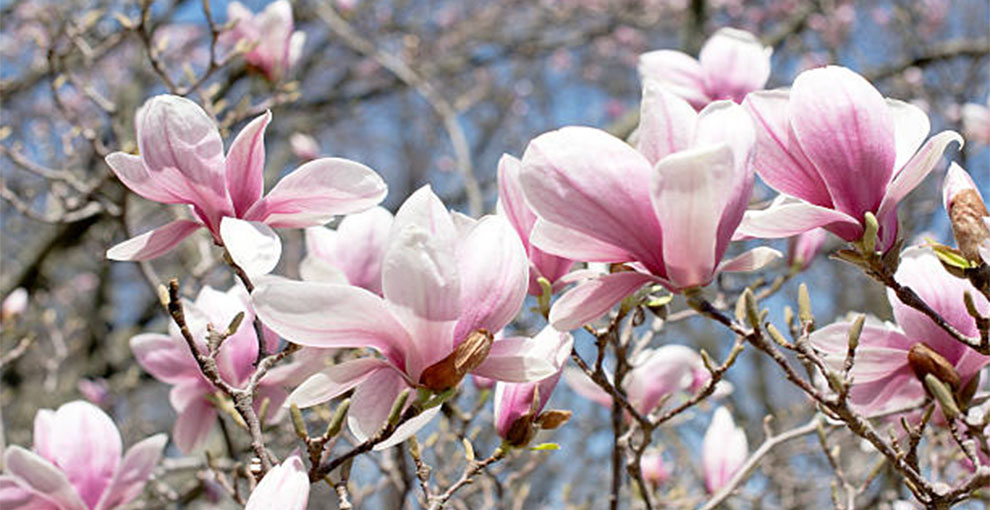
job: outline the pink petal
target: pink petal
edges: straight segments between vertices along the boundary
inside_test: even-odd
[[[146,199],[163,203],[186,203],[186,198],[174,194],[153,179],[145,167],[141,157],[121,152],[113,152],[105,158],[107,164],[122,183],[128,188]]]
[[[349,361],[328,367],[310,377],[293,391],[289,397],[288,402],[303,408],[323,403],[344,393],[367,379],[379,370],[395,370],[390,364],[383,360],[372,358],[363,358]]]
[[[642,413],[649,413],[655,409],[663,397],[690,388],[692,384],[695,371],[700,368],[704,370],[703,362],[699,354],[690,348],[680,345],[666,345],[657,349],[644,351],[635,361],[635,366],[622,383],[630,402]]]
[[[279,262],[282,249],[281,241],[273,229],[264,223],[253,221],[247,221],[225,216],[221,221],[220,230],[220,236],[232,259],[251,279],[270,273]]]
[[[197,380],[201,377],[198,366],[187,345],[183,342],[178,342],[172,336],[152,333],[138,334],[130,339],[131,350],[141,367],[159,380],[171,384],[176,384],[187,381]]]
[[[943,193],[943,206],[946,212],[951,211],[952,202],[956,195],[961,192],[967,190],[973,190],[979,195],[979,189],[968,172],[956,163],[952,162],[947,170],[942,189]]]
[[[335,216],[365,210],[379,203],[387,193],[386,185],[380,176],[371,169],[357,162],[338,158],[321,158],[304,164],[281,179],[275,187],[261,200],[253,205],[243,217],[248,220],[264,222],[273,227],[300,228],[325,224]]]
[[[772,48],[766,47],[751,33],[731,28],[722,28],[709,38],[701,50],[699,56],[699,61],[704,73],[706,88],[711,99],[730,99],[736,102],[742,102],[747,93],[763,88],[770,75],[770,60]]]
[[[644,83],[639,127],[637,133],[637,150],[646,157],[650,164],[654,165],[667,155],[689,148],[692,142],[698,115],[692,106],[679,96],[655,82],[649,81]]]
[[[16,445],[9,446],[4,455],[4,462],[7,472],[17,478],[18,481],[23,483],[23,487],[41,495],[57,504],[59,510],[88,510],[88,505],[82,500],[74,487],[64,473],[49,462],[35,454]]]
[[[91,507],[97,502],[109,483],[120,462],[122,448],[120,436],[116,426],[108,415],[97,407],[85,401],[75,401],[63,405],[56,411],[52,421],[51,437],[52,461],[63,470],[83,501]],[[78,439],[86,438],[85,442]]]
[[[10,475],[0,475],[0,506],[6,510],[61,510],[61,507],[44,495],[36,492],[15,477]]]
[[[595,238],[610,245],[625,249],[653,271],[663,270],[658,249],[660,228],[650,203],[649,191],[646,185],[652,172],[648,161],[624,142],[603,131],[582,127],[567,127],[538,136],[530,143],[523,158],[522,184],[527,199],[541,218]]]
[[[907,357],[908,351],[915,341],[907,337],[903,332],[889,324],[870,319],[864,325],[860,338],[860,344],[857,349],[853,373],[855,385],[874,382],[888,378],[895,372],[908,365]],[[848,350],[848,335],[852,322],[837,322],[813,332],[808,340],[818,350],[822,352],[827,363],[834,368],[841,369]]]
[[[832,207],[832,199],[825,184],[814,165],[809,161],[795,135],[788,114],[790,93],[782,90],[750,93],[742,103],[753,119],[756,129],[757,139],[753,163],[755,170],[768,185],[779,192],[797,197],[815,205],[826,207]]]
[[[706,91],[703,69],[698,61],[682,52],[670,50],[659,50],[640,54],[638,67],[641,80],[645,83],[654,81],[691,103],[696,108],[700,109],[711,100]]]
[[[886,101],[894,123],[895,148],[896,156],[894,167],[895,170],[901,169],[914,155],[930,132],[930,122],[927,114],[921,109],[907,102],[888,98]]]
[[[581,370],[573,367],[569,367],[564,370],[563,375],[565,381],[572,391],[585,398],[604,406],[609,407],[612,405],[612,399],[610,395],[593,381]]]
[[[265,155],[264,138],[265,130],[271,119],[271,112],[268,111],[257,117],[241,130],[231,145],[226,158],[225,172],[227,189],[236,215],[241,216],[256,202],[261,199],[263,191]]]
[[[889,184],[877,213],[878,217],[896,213],[896,205],[921,182],[931,171],[941,159],[948,145],[953,142],[958,143],[962,148],[963,140],[959,134],[953,131],[942,131],[930,139],[922,147],[900,170]]]
[[[307,251],[321,260],[323,265],[333,265],[341,270],[350,284],[364,288],[375,293],[381,294],[381,267],[393,218],[392,214],[382,207],[375,207],[366,211],[349,215],[344,218],[331,236],[330,231],[318,226],[307,230]]]
[[[458,342],[477,329],[485,329],[491,332],[499,331],[515,318],[521,309],[527,293],[529,278],[529,266],[525,250],[517,234],[507,220],[499,216],[486,216],[477,222],[461,244],[457,257],[458,272],[460,277],[460,312],[458,324],[454,334],[454,342]]]
[[[772,248],[761,246],[747,251],[729,260],[726,260],[720,263],[716,272],[744,272],[753,271],[761,268],[776,259],[782,256],[780,252]]]
[[[401,392],[409,386],[405,378],[396,370],[377,370],[356,387],[351,399],[351,405],[347,417],[349,428],[359,442],[364,441],[375,434],[383,427],[394,402]]]
[[[526,383],[510,383],[500,382],[496,384],[493,400],[495,421],[497,432],[501,437],[506,439],[514,422],[524,415],[531,412],[540,413],[546,406],[561,376],[563,364],[554,374],[538,381]],[[538,399],[535,409],[533,407],[533,401]]]
[[[132,238],[114,246],[107,251],[106,255],[107,259],[122,261],[133,261],[150,260],[163,255],[173,249],[178,243],[203,226],[200,222],[188,220],[175,220],[163,226]]]
[[[200,447],[209,436],[217,419],[217,412],[211,403],[204,398],[204,394],[199,387],[188,385],[174,387],[170,394],[170,399],[178,414],[172,430],[172,439],[180,451],[187,454]],[[184,405],[176,406],[180,401]]]
[[[52,429],[55,412],[49,409],[41,409],[36,413],[33,425],[33,449],[37,454],[46,459],[50,459],[54,458],[55,452],[53,451],[52,440],[53,429]]]
[[[276,508],[287,510],[306,510],[308,502],[310,489],[310,483],[306,468],[298,454],[294,454],[286,459],[279,465],[270,470],[252,492],[245,506],[245,510],[266,510]]]
[[[561,225],[550,222],[540,218],[535,225],[530,239],[534,246],[545,252],[562,256],[568,259],[590,262],[624,262],[633,260],[634,256],[624,249],[607,243],[596,238]]]
[[[663,256],[667,278],[679,288],[705,285],[711,281],[716,264],[719,223],[734,182],[734,162],[732,150],[726,143],[676,153],[660,161],[656,167],[651,187],[654,207],[663,232]]]
[[[537,217],[527,203],[520,183],[521,161],[507,154],[503,154],[498,163],[498,182],[499,196],[498,205],[500,213],[504,214],[518,234],[525,247],[529,249],[529,238]]]
[[[292,342],[315,347],[374,347],[394,360],[402,360],[411,348],[411,339],[401,324],[394,317],[382,299],[366,290],[351,286],[305,282],[278,281],[259,285],[252,294],[256,312],[265,324],[281,336]]]
[[[128,450],[109,485],[96,506],[96,510],[110,510],[134,500],[141,492],[152,471],[157,465],[168,439],[165,434],[157,434],[134,445]]]
[[[709,493],[714,493],[726,484],[745,461],[748,454],[748,445],[744,431],[736,426],[729,411],[724,407],[719,407],[713,415],[712,421],[704,437],[702,447],[702,464],[706,487]]]
[[[437,406],[422,412],[418,415],[399,426],[388,439],[380,443],[372,449],[376,451],[381,451],[404,442],[414,435],[440,412],[442,406]]]
[[[514,337],[499,339],[494,342],[487,358],[472,371],[473,374],[500,381],[522,383],[540,380],[559,372],[566,362],[573,341],[569,334],[560,332],[547,326],[535,338]]]
[[[616,304],[646,284],[655,281],[652,276],[634,271],[624,271],[605,275],[582,282],[562,296],[552,306],[549,316],[550,323],[559,330],[566,331],[577,329],[590,322],[599,318]]]
[[[850,241],[858,240],[862,235],[862,226],[854,219],[843,212],[814,205],[782,195],[771,204],[767,209],[747,211],[736,233],[736,238],[781,238],[799,234],[818,227],[823,227]]]
[[[832,66],[804,72],[795,79],[788,108],[788,114],[799,143],[822,177],[836,208],[859,219],[865,211],[876,211],[883,196],[884,186],[893,174],[896,155],[893,117],[883,96],[863,77],[845,68]]]

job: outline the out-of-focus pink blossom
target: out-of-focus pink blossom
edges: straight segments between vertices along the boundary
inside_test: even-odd
[[[178,416],[173,428],[172,439],[181,451],[188,453],[202,444],[207,438],[217,419],[217,412],[210,400],[216,389],[201,373],[199,367],[177,327],[171,322],[169,334],[147,333],[137,335],[130,340],[131,348],[139,364],[157,379],[173,386],[169,399]],[[194,302],[183,303],[189,329],[201,352],[206,353],[207,324],[212,324],[218,331],[223,331],[238,313],[245,313],[240,325],[235,333],[222,342],[216,356],[221,379],[239,388],[246,383],[253,372],[258,350],[258,342],[251,324],[254,318],[246,291],[237,285],[225,293],[207,286],[202,289]],[[295,381],[297,365],[289,364],[272,370],[261,379],[254,402],[257,411],[266,399],[270,401],[266,422],[274,422],[280,417],[278,411],[288,394],[283,388]],[[270,332],[266,332],[267,352],[273,352],[277,347],[278,337]]]
[[[943,184],[943,204],[950,220],[951,227],[959,249],[968,260],[975,262],[982,261],[990,264],[990,215],[979,189],[969,174],[956,163],[951,163]]]
[[[541,413],[545,407],[561,376],[562,371],[570,354],[572,342],[568,334],[564,342],[557,339],[562,335],[551,327],[547,327],[539,334],[533,338],[532,342],[544,342],[557,346],[556,352],[551,353],[554,365],[560,367],[555,373],[538,381],[523,383],[513,383],[499,382],[495,384],[494,403],[494,412],[496,428],[499,436],[515,446],[522,446],[528,443],[534,428],[534,423],[539,423]]]
[[[11,510],[109,510],[126,505],[140,494],[153,469],[157,464],[167,440],[165,434],[158,434],[143,440],[132,446],[122,457],[122,441],[117,428],[109,416],[92,404],[81,400],[64,404],[57,410],[41,409],[36,415],[34,423],[34,443],[32,451],[16,446],[9,446],[4,454],[5,472],[0,478],[0,507]]]
[[[457,385],[465,374],[471,373],[503,381],[528,382],[551,376],[558,368],[547,353],[556,351],[556,343],[517,337],[494,340],[491,332],[499,331],[517,315],[525,299],[528,277],[526,253],[510,223],[500,216],[488,216],[476,221],[461,216],[456,220],[427,185],[410,196],[396,214],[382,264],[382,297],[352,285],[309,282],[270,281],[256,287],[253,295],[259,316],[268,326],[292,342],[314,347],[372,347],[385,358],[366,357],[332,366],[311,377],[294,391],[289,400],[302,408],[324,402],[354,388],[348,420],[349,428],[362,441],[380,429],[398,395],[406,388],[426,388],[439,393]],[[403,441],[436,415],[440,407],[433,407],[401,426],[390,439],[376,446],[380,449]]]
[[[4,299],[0,308],[0,320],[7,321],[12,319],[24,313],[27,308],[29,297],[27,290],[23,288],[19,287],[12,291]]]
[[[843,67],[831,66],[804,72],[799,75],[790,91],[780,90],[750,93],[744,103],[757,125],[756,170],[766,183],[782,194],[767,210],[749,212],[739,229],[740,235],[766,238],[789,237],[821,226],[847,241],[857,241],[863,236],[866,212],[872,212],[879,222],[881,247],[884,252],[893,245],[897,235],[897,204],[918,185],[937,163],[948,145],[963,140],[956,132],[943,131],[922,144],[931,129],[927,115],[918,108],[896,100],[887,100],[863,77]]]
[[[520,237],[529,259],[529,294],[538,296],[543,293],[537,280],[542,277],[547,279],[553,286],[568,272],[575,261],[547,253],[532,244],[530,238],[537,218],[531,206],[526,202],[520,182],[521,165],[519,160],[506,154],[499,160],[498,173],[499,199],[497,205],[498,212],[506,218]]]
[[[305,510],[308,504],[310,485],[307,471],[298,453],[294,453],[277,466],[268,471],[252,492],[245,506],[245,510],[268,510],[272,509],[287,510]]]
[[[962,106],[961,114],[963,125],[963,133],[967,140],[978,143],[986,144],[990,144],[990,107],[990,103],[984,105],[973,103],[968,103]]]
[[[801,271],[805,270],[816,256],[827,238],[827,231],[821,228],[817,228],[803,233],[791,238],[789,242],[788,258],[787,262],[789,266]]]
[[[247,63],[259,69],[270,81],[278,81],[293,67],[301,55],[306,36],[303,31],[294,31],[292,8],[289,1],[279,0],[268,5],[261,13],[255,14],[239,2],[235,1],[228,4],[228,20],[236,20],[234,27],[223,36],[231,44],[236,44],[241,41],[245,44],[254,46],[244,55]]]
[[[77,384],[77,388],[86,400],[100,407],[104,407],[110,402],[110,394],[106,379],[101,378],[96,379],[80,379]]]
[[[659,405],[664,398],[682,392],[694,393],[702,388],[708,381],[710,377],[699,354],[690,348],[679,345],[668,345],[655,349],[644,350],[630,361],[632,368],[621,383],[628,400],[640,414],[650,413]],[[612,397],[577,368],[569,368],[564,371],[564,378],[569,387],[578,394],[604,406],[611,407]],[[723,381],[718,384],[716,394],[722,395],[731,390],[729,383]]]
[[[644,83],[652,81],[662,85],[689,102],[699,110],[711,102],[722,99],[742,102],[748,92],[763,89],[770,75],[770,61],[772,48],[766,47],[751,33],[731,28],[722,28],[709,38],[703,47],[697,60],[681,52],[672,50],[659,50],[640,55],[639,72]]]
[[[325,227],[311,227],[306,229],[305,234],[307,253],[300,266],[300,275],[304,280],[343,283],[360,287],[380,295],[382,291],[381,272],[383,260],[393,222],[393,216],[389,211],[381,207],[376,207],[366,211],[346,216],[334,231]]]
[[[710,424],[703,439],[702,448],[702,465],[706,488],[709,493],[714,493],[724,486],[742,466],[748,454],[748,445],[745,433],[742,428],[737,427],[729,411],[724,407],[719,407],[714,413]]]
[[[741,107],[729,101],[714,102],[698,113],[684,100],[656,84],[646,82],[635,148],[603,131],[584,127],[568,127],[541,135],[530,143],[523,157],[520,179],[526,198],[538,217],[530,235],[530,243],[546,252],[574,260],[623,264],[625,270],[585,280],[559,298],[550,311],[550,322],[560,330],[573,330],[607,312],[611,307],[647,283],[659,283],[675,292],[706,286],[720,271],[752,271],[780,254],[763,246],[726,261],[722,260],[751,195],[754,177],[751,158],[755,137],[751,121]]]
[[[304,133],[296,132],[291,135],[289,140],[290,146],[294,154],[300,159],[306,161],[317,159],[320,154],[320,148],[318,142],[311,136]]]
[[[956,374],[943,382],[956,390],[962,388],[990,362],[990,357],[982,355],[955,339],[920,312],[903,304],[892,291],[888,291],[888,297],[897,325],[868,318],[863,328],[851,373],[853,384],[850,394],[850,402],[863,413],[874,414],[920,402],[925,392],[920,380],[925,374],[917,374],[909,361],[909,353],[923,347],[935,353],[921,353],[927,358],[939,357],[943,359],[929,362],[948,366]],[[990,302],[966,280],[954,277],[944,270],[935,254],[927,248],[913,247],[904,251],[895,279],[915,291],[919,297],[963,335],[978,336],[978,328],[964,305],[964,293],[969,292],[979,312],[985,316],[990,310]],[[813,346],[823,353],[826,363],[840,371],[848,350],[848,333],[852,322],[840,321],[812,333],[810,340]]]
[[[643,479],[654,487],[658,487],[666,482],[670,477],[670,472],[665,463],[660,452],[656,451],[646,451],[641,458],[640,467]]]
[[[151,99],[137,111],[135,122],[140,156],[115,151],[106,158],[107,163],[123,183],[137,194],[155,202],[191,205],[195,220],[177,220],[112,247],[106,254],[112,260],[149,260],[164,254],[193,232],[204,226],[210,231],[216,243],[226,246],[232,257],[249,275],[267,273],[277,265],[282,246],[272,227],[300,228],[324,224],[337,215],[364,210],[380,202],[387,192],[385,183],[373,170],[353,161],[334,158],[321,158],[304,164],[281,180],[267,195],[263,197],[264,132],[271,118],[270,111],[258,116],[238,134],[225,156],[217,125],[197,104],[183,97],[162,95]]]

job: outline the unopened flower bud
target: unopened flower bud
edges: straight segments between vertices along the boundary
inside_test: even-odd
[[[924,383],[926,376],[930,374],[943,383],[947,385],[954,391],[960,388],[960,377],[952,364],[944,357],[924,343],[916,343],[910,349],[908,355],[908,361],[910,366],[918,379]]]
[[[492,334],[486,330],[480,329],[473,332],[458,345],[452,353],[442,360],[425,369],[420,376],[420,384],[425,387],[435,392],[441,392],[456,386],[464,376],[483,362],[487,357],[492,345],[494,338]]]
[[[954,162],[950,167],[943,185],[943,204],[949,216],[953,233],[960,251],[969,261],[981,262],[980,245],[990,240],[990,229],[987,225],[986,219],[990,214],[974,182],[967,172]]]
[[[572,412],[567,410],[550,410],[543,413],[537,418],[536,423],[541,429],[552,430],[557,428],[566,423],[572,417]]]

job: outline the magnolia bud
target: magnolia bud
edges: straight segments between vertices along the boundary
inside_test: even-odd
[[[494,338],[492,334],[486,330],[480,329],[467,336],[455,349],[452,353],[442,360],[425,369],[420,376],[420,384],[425,387],[435,392],[445,391],[456,386],[464,376],[483,362],[487,357],[492,345]]]
[[[550,410],[543,413],[537,418],[536,422],[541,429],[552,430],[557,428],[569,421],[572,415],[572,411],[562,410]]]
[[[532,414],[527,413],[516,419],[509,428],[505,435],[505,441],[511,445],[519,447],[524,446],[529,443],[534,435],[536,430],[533,426],[533,419]]]
[[[927,345],[923,343],[916,343],[910,349],[908,355],[908,362],[918,379],[924,383],[926,376],[930,374],[940,381],[946,384],[954,391],[958,390],[960,386],[960,378],[953,365],[940,354],[932,349]]]
[[[990,231],[984,219],[990,215],[982,198],[971,177],[957,164],[953,163],[948,172],[943,187],[943,204],[949,216],[953,233],[960,251],[968,260],[977,262],[981,260],[979,247],[990,238]]]

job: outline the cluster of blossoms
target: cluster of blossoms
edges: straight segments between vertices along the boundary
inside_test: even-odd
[[[533,138],[520,160],[506,154],[498,164],[498,213],[475,219],[448,210],[428,185],[416,191],[393,214],[377,206],[386,196],[386,184],[372,169],[354,161],[314,156],[263,194],[264,138],[270,112],[249,121],[226,151],[215,121],[193,101],[177,96],[152,97],[136,114],[137,155],[118,152],[107,157],[108,166],[129,189],[154,202],[189,205],[192,219],[180,219],[112,247],[106,255],[114,260],[147,260],[162,256],[199,229],[206,229],[243,282],[226,291],[203,287],[194,301],[183,303],[185,324],[175,324],[168,334],[144,333],[130,340],[134,355],[145,370],[173,387],[169,399],[178,416],[171,438],[184,453],[202,446],[217,420],[217,385],[252,391],[254,412],[274,423],[291,404],[303,409],[351,393],[347,425],[359,442],[372,441],[397,412],[407,418],[373,445],[377,450],[400,443],[428,424],[467,374],[495,381],[495,429],[508,448],[526,446],[538,430],[557,428],[570,414],[544,409],[561,376],[578,395],[610,407],[614,398],[579,369],[564,369],[574,344],[570,332],[597,320],[622,301],[661,288],[693,298],[723,272],[757,270],[781,256],[763,245],[727,259],[735,240],[797,236],[790,264],[805,268],[830,233],[883,254],[897,247],[897,204],[933,170],[949,144],[963,139],[949,130],[929,138],[928,116],[908,103],[884,98],[868,81],[849,69],[832,66],[802,72],[788,90],[762,91],[770,74],[770,51],[749,34],[729,29],[717,32],[696,59],[674,51],[643,54],[640,69],[644,83],[639,126],[631,143],[589,127],[566,127]],[[0,477],[0,500],[13,508],[110,509],[135,497],[158,459],[166,438],[160,434],[137,444],[120,460],[120,436],[107,416],[86,403],[72,403],[36,417],[34,454],[14,445],[4,455],[10,474]],[[990,359],[957,341],[925,315],[901,303],[892,290],[889,298],[897,324],[866,321],[852,374],[851,402],[866,414],[880,413],[925,399],[924,377],[933,373],[961,399]],[[644,416],[706,386],[713,375],[698,352],[678,344],[640,351],[616,389]],[[962,297],[969,292],[978,313],[990,314],[990,302],[967,281],[947,273],[929,247],[906,249],[895,275],[964,336],[979,333]],[[255,17],[236,2],[229,6],[234,38],[255,42],[246,59],[273,80],[285,76],[304,39],[292,30],[290,4],[278,1]],[[975,265],[990,259],[990,225],[975,185],[962,168],[952,166],[944,197],[963,255]],[[701,450],[706,489],[713,493],[726,485],[748,456],[746,436],[724,406],[715,411]],[[305,508],[310,478],[300,455],[292,455],[266,473],[247,502],[247,508]],[[273,228],[305,228],[307,252],[295,281],[270,274],[280,262],[281,242]],[[815,332],[809,340],[829,364],[842,368],[851,322],[838,322]],[[512,335],[510,327],[530,294],[544,303],[548,325],[534,336]],[[256,360],[288,343],[302,347],[294,361],[260,374]],[[670,475],[658,452],[641,457],[645,479],[659,485]],[[767,209],[748,210],[757,175],[779,195]],[[91,441],[79,443],[59,430],[84,430]],[[338,215],[347,215],[333,231],[323,226]],[[729,384],[718,382],[715,397],[729,393]],[[213,362],[214,374],[203,373],[203,358]],[[214,327],[232,327],[218,341]],[[346,361],[329,364],[344,349]]]

